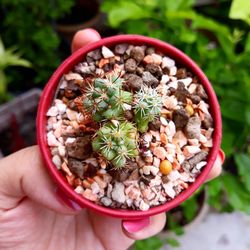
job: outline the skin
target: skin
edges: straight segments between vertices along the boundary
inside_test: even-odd
[[[0,249],[23,250],[35,249],[37,250],[52,249],[69,250],[86,249],[90,250],[109,249],[107,250],[126,249],[132,245],[135,239],[144,239],[154,235],[161,231],[165,223],[166,218],[165,214],[160,214],[139,222],[125,222],[120,219],[113,218],[99,215],[85,209],[81,209],[73,202],[60,195],[43,165],[39,150],[37,146],[33,146],[19,151],[7,157],[0,160]],[[77,32],[73,40],[72,47],[72,52],[87,44],[96,41],[100,39],[100,35],[95,31],[91,29],[88,29]],[[223,157],[218,156],[214,166],[207,179],[212,179],[220,174]]]

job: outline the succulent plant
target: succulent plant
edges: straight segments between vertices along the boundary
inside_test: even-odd
[[[86,97],[83,102],[84,107],[85,107],[92,112],[93,119],[96,121],[109,120],[114,118],[117,119],[123,115],[125,109],[129,107],[132,102],[132,93],[122,90],[122,84],[124,80],[120,77],[114,73],[110,73],[112,74],[108,74],[103,78],[96,78],[93,83],[89,85],[86,89]]]
[[[134,96],[134,102],[135,120],[137,127],[140,132],[146,132],[148,128],[148,123],[154,120],[156,116],[160,114],[162,106],[162,102],[163,102],[162,98],[163,97],[158,94],[157,90],[146,86],[143,86]]]
[[[127,159],[135,157],[138,155],[137,144],[137,131],[133,124],[129,122],[125,121],[120,122],[116,120],[111,121],[106,123],[98,130],[92,143],[93,150],[99,153],[109,161],[111,162],[115,169],[120,169],[125,167]]]

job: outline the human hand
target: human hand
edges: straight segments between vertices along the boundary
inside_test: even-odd
[[[33,146],[22,150],[0,160],[0,249],[23,250],[35,249],[38,250],[71,249],[69,250],[82,249],[94,250],[103,249],[113,250],[120,249],[125,249],[132,245],[135,239],[143,239],[151,236],[161,231],[165,223],[165,213],[154,216],[148,219],[135,222],[125,221],[100,215],[86,209],[82,209],[75,203],[67,198],[55,188],[57,187],[52,181],[44,166],[37,146]],[[73,51],[89,43],[100,39],[100,35],[95,31],[88,29],[79,32],[75,35],[72,46]],[[214,167],[209,178],[217,176],[221,171],[222,158],[218,157]]]

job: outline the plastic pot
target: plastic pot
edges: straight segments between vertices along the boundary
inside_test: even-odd
[[[195,62],[194,62],[185,54],[173,46],[169,44],[156,39],[137,35],[119,35],[117,36],[109,37],[84,47],[75,52],[62,63],[50,78],[42,94],[39,105],[37,117],[37,139],[46,166],[52,177],[59,187],[68,197],[76,202],[81,206],[93,210],[102,214],[125,219],[138,219],[150,216],[167,211],[177,206],[186,199],[204,182],[214,163],[220,148],[222,132],[222,125],[220,109],[216,95],[210,83],[205,75]],[[46,140],[46,127],[47,119],[46,114],[52,103],[60,80],[63,75],[71,70],[75,65],[84,60],[87,53],[103,46],[111,47],[122,43],[126,43],[136,45],[145,45],[155,47],[157,51],[159,51],[175,60],[177,65],[187,68],[191,72],[198,77],[199,81],[203,86],[207,93],[210,107],[210,111],[214,121],[213,146],[210,151],[208,156],[207,163],[200,174],[192,184],[185,190],[172,200],[156,207],[151,208],[146,211],[139,211],[129,210],[113,209],[98,205],[86,199],[75,192],[55,166],[52,161],[51,153]]]

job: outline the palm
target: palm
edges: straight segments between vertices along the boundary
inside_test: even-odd
[[[106,249],[112,250],[118,249],[127,248],[133,241],[125,236],[122,232],[120,220],[107,218],[84,210],[77,215],[64,215],[55,213],[28,199],[24,199],[16,208],[7,211],[2,214],[0,237],[0,249],[34,249],[38,250],[51,249],[70,250],[85,249],[91,250]]]

